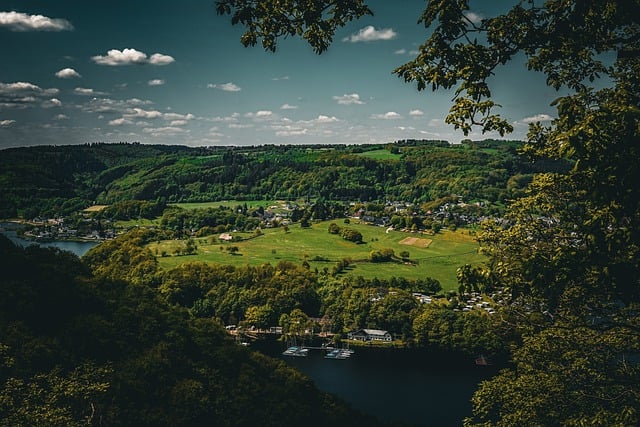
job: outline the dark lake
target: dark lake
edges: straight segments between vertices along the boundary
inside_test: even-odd
[[[310,377],[319,389],[329,392],[340,397],[360,411],[375,415],[381,420],[389,422],[401,422],[414,426],[460,426],[464,417],[471,415],[470,398],[480,382],[495,375],[499,369],[494,366],[476,366],[473,359],[465,356],[415,350],[368,348],[353,347],[355,354],[345,360],[324,359],[325,351],[311,349],[307,357],[293,357],[281,356],[285,344],[272,340],[251,343],[253,348],[284,361]]]

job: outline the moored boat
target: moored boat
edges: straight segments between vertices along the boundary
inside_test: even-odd
[[[286,349],[286,350],[281,354],[285,356],[298,357],[304,357],[308,356],[308,349],[302,347],[296,346],[291,346]]]
[[[335,359],[342,360],[348,358],[350,355],[350,353],[343,351],[345,350],[339,349],[334,349],[326,354],[324,357],[327,359]]]

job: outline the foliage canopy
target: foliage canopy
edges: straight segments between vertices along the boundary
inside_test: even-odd
[[[476,22],[469,17],[469,0],[441,1],[428,1],[419,21],[432,31],[414,59],[393,71],[407,82],[414,82],[419,90],[455,89],[455,96],[446,121],[467,134],[475,127],[504,134],[512,131],[512,126],[494,111],[499,106],[492,96],[490,82],[499,67],[524,54],[527,69],[545,73],[547,85],[565,93],[553,102],[558,116],[548,127],[532,123],[523,152],[533,158],[569,159],[575,165],[568,172],[539,174],[533,178],[527,194],[511,205],[504,224],[490,224],[481,240],[491,259],[491,278],[510,291],[514,318],[516,326],[530,332],[514,356],[516,370],[507,370],[482,386],[474,398],[475,417],[466,422],[487,425],[531,425],[638,424],[640,399],[640,375],[637,360],[640,350],[640,190],[637,184],[640,179],[640,38],[639,1],[589,0],[515,1],[505,13]],[[217,5],[232,8],[243,2],[219,0]],[[318,2],[320,9],[343,1],[327,0]],[[252,37],[264,37],[253,26],[247,26]],[[260,2],[263,6],[281,4],[276,0]],[[541,314],[533,326],[532,312]],[[293,9],[302,5],[293,2],[285,4]],[[258,26],[262,16],[253,14]],[[266,47],[276,48],[272,38]]]

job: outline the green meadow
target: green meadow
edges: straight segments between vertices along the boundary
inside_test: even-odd
[[[239,201],[233,200],[231,201],[201,202],[177,203],[172,203],[171,206],[175,206],[186,210],[201,209],[224,207],[233,208],[246,204],[248,208],[255,208],[261,206],[265,208],[272,206],[280,206],[283,201],[267,201],[263,200]]]
[[[264,229],[262,235],[254,237],[253,233],[229,233],[245,240],[234,242],[223,242],[216,236],[196,238],[197,252],[192,255],[175,255],[176,249],[185,247],[184,241],[170,240],[151,243],[149,247],[158,258],[161,268],[168,269],[187,262],[199,261],[243,266],[247,265],[276,264],[281,261],[289,261],[299,264],[306,260],[312,268],[322,272],[325,267],[330,271],[337,261],[347,257],[355,262],[342,274],[372,278],[387,279],[395,276],[414,279],[430,277],[439,280],[445,290],[457,288],[456,269],[465,264],[481,264],[486,258],[478,253],[478,245],[468,230],[459,230],[455,232],[444,230],[435,235],[422,235],[397,231],[388,231],[382,227],[355,223],[345,224],[341,221],[323,221],[313,224],[308,228],[303,228],[298,224],[289,225],[287,232],[284,228]],[[374,250],[393,249],[396,255],[406,250],[412,263],[368,263],[369,253]],[[350,227],[362,233],[364,243],[358,244],[347,241],[338,235],[328,234],[328,227],[331,222],[335,222],[341,227]],[[399,243],[409,237],[431,240],[427,248]],[[236,246],[239,250],[232,255],[226,248]]]
[[[395,154],[386,149],[379,149],[373,150],[363,152],[358,154],[359,156],[366,157],[377,160],[398,160],[401,158],[401,154]]]

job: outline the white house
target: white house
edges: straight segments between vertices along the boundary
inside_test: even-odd
[[[348,334],[348,338],[350,339],[362,341],[392,341],[392,337],[390,333],[384,330],[370,329],[361,329],[356,331],[350,332]]]

